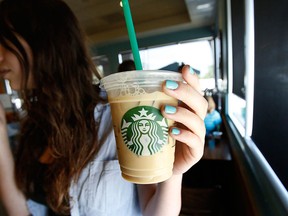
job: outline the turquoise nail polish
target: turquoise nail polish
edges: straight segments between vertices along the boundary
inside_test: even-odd
[[[165,113],[169,114],[173,114],[176,113],[176,107],[171,106],[167,105],[165,107]]]
[[[172,128],[171,133],[174,135],[179,135],[180,134],[180,130],[177,128]]]
[[[195,72],[191,66],[190,67],[190,74],[194,74]]]
[[[166,83],[166,88],[173,90],[177,89],[178,87],[178,83],[172,80],[167,80]]]

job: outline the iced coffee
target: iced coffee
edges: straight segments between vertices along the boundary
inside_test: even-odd
[[[147,184],[160,182],[166,180],[172,175],[175,147],[175,141],[168,134],[169,127],[173,125],[174,122],[163,117],[160,111],[161,106],[166,105],[177,106],[177,100],[161,92],[161,86],[165,79],[181,80],[181,75],[177,73],[158,71],[145,71],[135,71],[133,72],[127,72],[110,75],[111,76],[118,76],[118,80],[111,80],[109,85],[107,80],[109,76],[105,78],[101,81],[101,85],[107,90],[108,98],[111,108],[114,130],[116,139],[118,156],[123,178],[129,181],[140,184]],[[153,78],[154,80],[150,82],[146,80]],[[115,89],[108,88],[112,86]],[[116,84],[118,86],[116,91]]]

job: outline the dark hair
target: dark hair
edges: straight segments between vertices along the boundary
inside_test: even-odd
[[[118,68],[118,72],[129,71],[136,70],[134,61],[132,60],[125,60],[120,64],[119,64]]]
[[[96,143],[97,131],[97,126],[94,119],[94,107],[101,100],[99,96],[99,89],[92,85],[93,75],[100,77],[97,73],[86,48],[84,37],[74,14],[62,0],[3,0],[0,4],[0,43],[16,55],[21,64],[24,76],[22,84],[24,104],[28,114],[23,118],[18,150],[16,154],[16,181],[19,188],[27,195],[35,190],[33,180],[36,174],[34,170],[39,169],[39,158],[48,148],[54,161],[49,165],[44,175],[43,186],[46,196],[46,201],[49,207],[59,214],[69,214],[70,210],[69,199],[69,189],[71,182],[77,181],[82,169],[95,157],[100,145]],[[31,47],[33,58],[33,65],[29,65],[27,54],[17,38],[22,37]],[[33,76],[35,84],[33,91],[27,90],[27,83],[29,72]]]

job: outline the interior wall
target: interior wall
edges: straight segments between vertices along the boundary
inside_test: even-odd
[[[288,22],[287,12],[288,6],[288,0],[282,0],[273,1],[269,0],[255,0],[255,89],[255,95],[253,131],[252,138],[287,189],[288,189],[288,159],[287,155],[288,151],[288,99],[287,100],[288,92]]]
[[[254,116],[252,138],[255,143],[270,165],[284,185],[288,190],[288,159],[287,155],[288,151],[288,113],[288,101],[287,97],[288,93],[288,20],[287,14],[288,4],[288,0],[278,0],[277,2],[268,0],[254,0],[255,20],[255,76],[254,99]],[[241,84],[244,76],[244,32],[243,28],[244,16],[244,0],[231,0],[232,8],[232,19],[234,18],[233,26],[234,30],[232,33],[233,37],[233,75],[235,81],[239,80],[239,76],[242,76]],[[222,54],[224,75],[227,75],[227,59],[228,51],[226,45],[227,42],[224,21],[220,28],[223,32],[222,37]],[[236,85],[239,97],[244,92],[241,92],[242,85]],[[236,15],[241,17],[236,18]]]

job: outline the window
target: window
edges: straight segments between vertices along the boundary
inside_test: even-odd
[[[215,89],[214,64],[214,46],[213,39],[209,38],[210,39],[204,39],[193,41],[186,41],[173,44],[166,45],[155,47],[150,47],[140,50],[140,54],[142,65],[144,70],[150,70],[157,69],[174,71],[178,71],[178,68],[182,63],[187,64],[194,68],[197,73],[199,73],[201,87],[203,91],[207,88],[211,89]],[[127,52],[119,53],[119,63],[127,59],[132,59],[131,51]]]
[[[228,22],[227,26],[228,30],[228,48],[229,46],[228,55],[228,76],[229,78],[228,83],[230,83],[228,90],[228,114],[243,137],[247,138],[252,135],[253,121],[253,113],[254,91],[254,13],[253,2],[249,2],[245,6],[245,11],[244,9],[244,5],[242,5],[244,12],[242,12],[245,17],[245,26],[242,22],[243,20],[239,23],[232,23],[232,17],[231,13],[233,10],[238,11],[238,6],[231,3],[234,1],[228,1],[229,4],[227,8],[227,18]],[[243,58],[237,59],[237,63],[236,66],[232,55],[239,52],[239,44],[242,49]],[[241,36],[234,28],[240,25],[243,28]],[[242,66],[242,73],[235,69],[239,67],[239,61]]]

